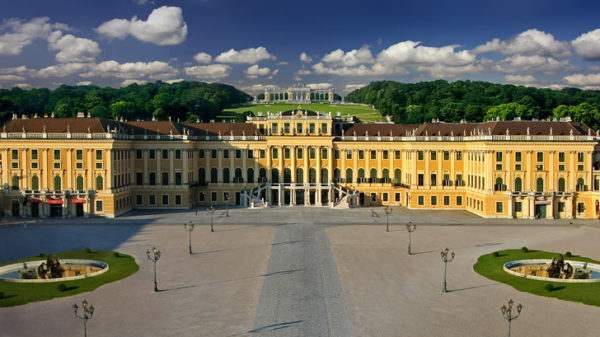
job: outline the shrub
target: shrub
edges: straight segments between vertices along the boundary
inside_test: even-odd
[[[521,251],[524,253],[528,253],[529,252],[528,248],[524,246],[524,247],[521,248]]]
[[[5,292],[0,292],[0,299],[3,299],[5,294],[3,293]]]
[[[546,291],[551,292],[554,288],[552,284],[548,283],[549,284],[546,284],[544,288],[545,288]]]
[[[572,253],[569,251],[568,250],[565,254],[565,257],[570,258],[572,257]]]
[[[495,251],[494,253],[493,251],[493,256],[495,257],[499,257],[500,256],[499,252]]]
[[[44,253],[40,253],[39,252],[38,257],[42,258],[46,257],[46,254]]]
[[[86,247],[85,250],[85,252],[89,254],[90,253],[92,253],[92,250],[88,247]]]
[[[64,292],[67,288],[65,283],[60,283],[57,287],[58,291]]]
[[[121,257],[120,256],[119,252],[115,252],[117,251],[113,252],[113,256],[117,258]]]

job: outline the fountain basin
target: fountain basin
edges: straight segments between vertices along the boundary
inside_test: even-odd
[[[24,262],[7,265],[0,267],[0,281],[23,283],[42,283],[77,280],[83,279],[100,275],[108,271],[110,267],[106,263],[94,260],[76,259],[61,259],[60,262],[64,270],[64,276],[59,278],[46,279],[40,278],[21,278],[20,273],[26,270],[36,270],[41,264],[46,262],[46,260],[40,260]]]
[[[553,278],[545,276],[546,269],[551,265],[552,259],[529,259],[527,260],[518,260],[505,263],[503,267],[504,271],[510,274],[521,277],[530,279],[556,282],[575,283],[591,283],[600,282],[600,265],[598,264],[583,262],[579,261],[565,260],[565,264],[568,263],[574,268],[574,276],[578,270],[589,274],[589,278],[585,279],[579,279],[571,278],[567,279],[559,278]]]

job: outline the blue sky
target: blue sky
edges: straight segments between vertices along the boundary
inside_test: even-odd
[[[556,88],[570,86],[588,89],[600,89],[600,3],[593,1],[522,0],[518,1],[373,1],[201,0],[162,1],[158,0],[53,1],[25,0],[15,2],[4,0],[0,14],[0,88],[56,87],[61,84],[90,84],[115,87],[136,83],[189,80],[228,83],[256,95],[266,86],[288,86],[299,81],[317,87],[333,86],[342,95],[374,80],[392,80],[410,82],[438,79],[454,80],[468,79]]]

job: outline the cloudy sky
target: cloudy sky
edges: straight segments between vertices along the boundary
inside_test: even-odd
[[[323,87],[332,86],[340,93],[345,93],[376,80],[386,79],[407,82],[441,79],[451,80],[468,79],[556,88],[568,86],[600,90],[600,2],[575,0],[429,1],[330,0],[326,1],[250,0],[105,0],[101,1],[75,0],[6,0],[0,13],[0,88],[56,87],[61,84],[90,84],[115,87],[159,80],[170,82],[189,80],[228,83],[256,95],[266,86],[286,87],[298,82]]]

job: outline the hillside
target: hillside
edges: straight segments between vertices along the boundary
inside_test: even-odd
[[[463,119],[469,121],[479,121],[498,118],[507,120],[517,117],[524,119],[536,119],[570,117],[574,120],[583,122],[596,129],[600,126],[600,91],[589,91],[572,88],[557,90],[536,88],[477,81],[458,81],[450,83],[442,80],[414,83],[402,83],[391,81],[372,82],[368,86],[355,90],[346,96],[347,101],[372,105],[384,115],[391,115],[396,123],[420,123],[436,119],[449,122],[457,122]]]

